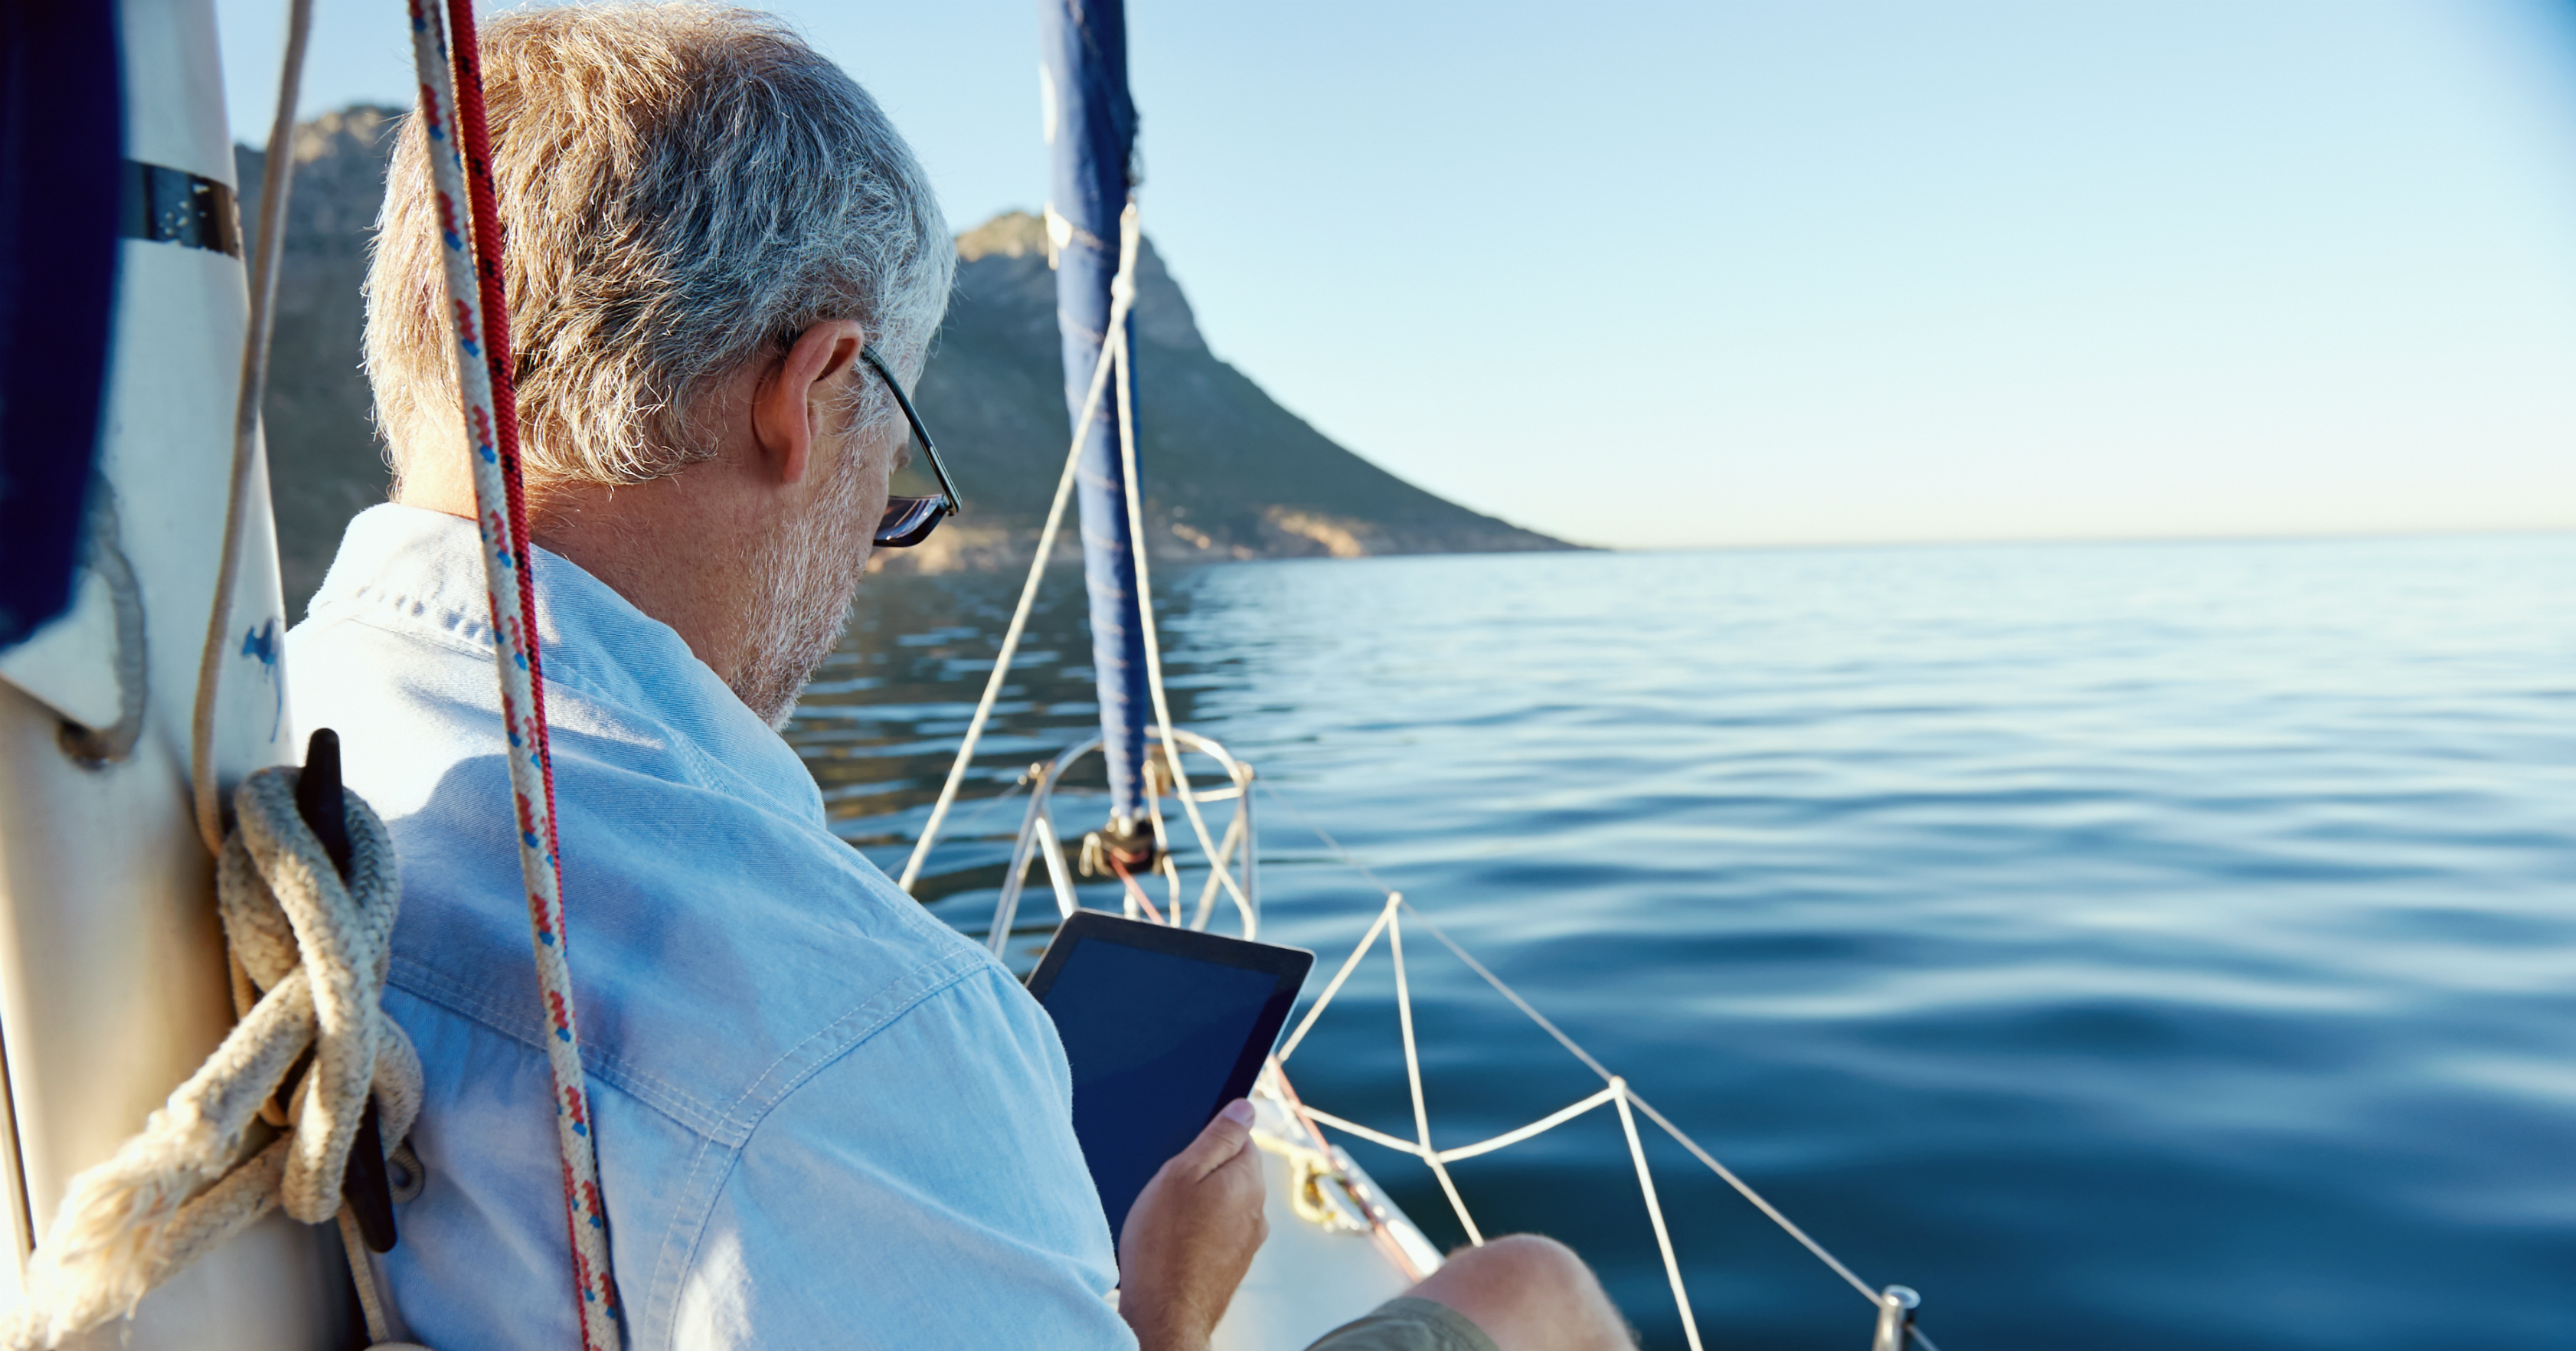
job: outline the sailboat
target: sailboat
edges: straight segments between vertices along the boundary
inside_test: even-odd
[[[1048,0],[1041,4],[1041,116],[1054,170],[1044,228],[1055,277],[1072,444],[1017,607],[955,761],[904,868],[900,885],[915,886],[992,716],[1055,544],[1068,496],[1077,501],[1101,732],[1029,771],[1030,795],[986,934],[997,956],[1013,936],[1029,871],[1041,865],[1060,916],[1081,905],[1067,834],[1054,819],[1055,790],[1079,761],[1098,753],[1108,781],[1107,821],[1079,838],[1080,873],[1116,877],[1126,915],[1203,929],[1230,907],[1245,938],[1258,934],[1260,885],[1255,770],[1215,741],[1172,723],[1150,593],[1135,407],[1130,307],[1141,238],[1136,110],[1127,83],[1125,18],[1120,0]],[[1600,1108],[1618,1115],[1688,1345],[1700,1351],[1700,1332],[1639,1134],[1637,1116],[1666,1131],[1873,1305],[1873,1344],[1882,1351],[1932,1343],[1913,1323],[1920,1296],[1904,1286],[1871,1287],[1394,892],[1373,915],[1354,916],[1361,935],[1271,1060],[1254,1093],[1267,1175],[1271,1235],[1215,1336],[1226,1351],[1298,1348],[1436,1270],[1441,1254],[1334,1137],[1356,1138],[1415,1157],[1430,1171],[1472,1243],[1485,1241],[1446,1164],[1522,1142]],[[1406,918],[1457,955],[1603,1080],[1601,1090],[1489,1140],[1435,1148],[1414,1037],[1402,947]],[[1339,1117],[1299,1099],[1285,1065],[1348,977],[1381,941],[1393,965],[1415,1132],[1408,1140]],[[1191,897],[1175,850],[1192,848],[1204,875]],[[1187,765],[1194,756],[1215,768],[1207,789],[1194,786]],[[1230,805],[1222,831],[1212,831],[1207,807]]]
[[[0,1280],[10,1345],[321,1347],[390,1339],[363,1252],[396,1241],[404,1125],[389,1040],[333,1118],[296,1053],[351,1036],[280,1014],[290,985],[364,974],[364,941],[322,951],[298,918],[302,966],[280,976],[218,920],[218,894],[249,886],[224,806],[245,782],[294,785],[270,853],[302,859],[306,876],[258,855],[270,891],[301,888],[365,919],[366,817],[337,801],[327,745],[293,746],[276,550],[258,412],[292,156],[271,154],[252,248],[238,221],[211,0],[119,0],[112,6],[16,6],[0,19],[0,152],[27,171],[0,198],[0,522],[0,1144],[0,1190],[12,1255]],[[1004,651],[901,879],[916,884],[991,716],[1069,504],[1076,502],[1100,693],[1101,735],[1039,767],[986,937],[998,954],[1016,932],[1028,876],[1041,871],[1060,916],[1081,905],[1079,875],[1113,878],[1129,915],[1256,936],[1261,922],[1256,771],[1217,742],[1171,721],[1151,598],[1128,330],[1142,226],[1123,10],[1117,0],[1044,0],[1042,109],[1055,172],[1045,224],[1057,284],[1071,444]],[[1271,1233],[1216,1334],[1227,1351],[1299,1347],[1437,1269],[1441,1252],[1340,1143],[1354,1137],[1412,1156],[1431,1172],[1472,1242],[1483,1239],[1446,1166],[1604,1109],[1620,1118],[1688,1341],[1699,1329],[1640,1141],[1639,1115],[1670,1134],[1842,1277],[1870,1306],[1875,1351],[1923,1345],[1911,1290],[1866,1284],[1397,895],[1388,893],[1276,1052],[1256,1091]],[[483,129],[470,0],[408,0],[424,95],[452,153],[432,157],[455,220],[448,265],[500,652],[534,952],[553,1007],[559,1129],[586,1345],[613,1348],[621,1334],[603,1291],[605,1228],[576,1221],[601,1203],[591,1156],[550,835],[541,659],[515,621],[530,601],[491,204],[472,174]],[[1601,1090],[1491,1140],[1434,1148],[1403,974],[1407,927],[1452,949],[1604,1080]],[[1301,1100],[1288,1065],[1337,992],[1374,950],[1393,960],[1416,1131],[1408,1140]],[[1106,819],[1077,835],[1058,825],[1058,785],[1095,753],[1109,781]],[[310,12],[296,4],[272,146],[286,144]],[[194,1123],[257,1103],[263,1115],[211,1155]],[[295,1194],[298,1167],[329,1180],[328,1195]]]

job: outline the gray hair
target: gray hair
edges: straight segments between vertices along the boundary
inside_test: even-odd
[[[535,9],[496,17],[482,29],[481,48],[502,228],[524,458],[534,481],[633,484],[669,475],[714,453],[691,413],[712,387],[821,319],[855,319],[896,369],[916,377],[946,304],[956,260],[928,179],[880,109],[855,82],[770,15],[689,3]],[[464,454],[462,418],[423,130],[417,114],[407,118],[392,158],[367,285],[366,364],[396,476],[425,454]],[[854,390],[860,427],[895,414],[881,381],[862,379]]]

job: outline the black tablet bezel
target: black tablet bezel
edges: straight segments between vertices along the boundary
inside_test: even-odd
[[[1103,941],[1273,975],[1276,982],[1221,1093],[1209,1104],[1197,1126],[1202,1127],[1229,1101],[1248,1096],[1280,1034],[1316,958],[1311,951],[1129,919],[1100,911],[1078,910],[1063,921],[1027,982],[1028,991],[1041,1003],[1076,946],[1085,941]]]

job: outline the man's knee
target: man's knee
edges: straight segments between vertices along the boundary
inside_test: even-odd
[[[1506,1351],[1527,1347],[1580,1348],[1584,1351],[1632,1345],[1623,1322],[1585,1262],[1566,1245],[1540,1235],[1518,1233],[1453,1253],[1445,1265],[1415,1288],[1414,1294],[1449,1305],[1477,1323]]]
[[[1480,1285],[1550,1303],[1589,1296],[1599,1287],[1584,1261],[1570,1247],[1543,1235],[1523,1233],[1494,1238],[1479,1246],[1451,1253],[1448,1264]]]

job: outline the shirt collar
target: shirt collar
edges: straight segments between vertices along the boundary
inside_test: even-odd
[[[820,791],[794,750],[734,694],[673,630],[570,561],[531,544],[540,661],[548,683],[650,718],[738,774],[775,808],[824,826]],[[367,509],[351,521],[336,559],[307,612],[315,619],[347,606],[435,629],[490,652],[494,644],[479,532],[474,521],[390,502]]]

